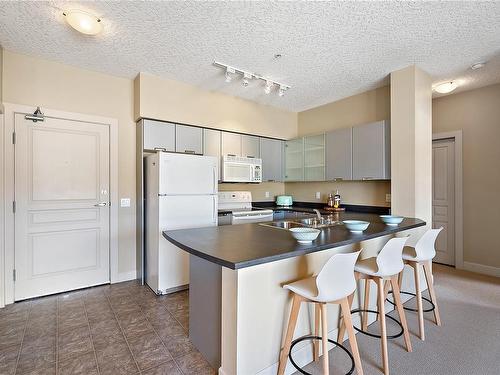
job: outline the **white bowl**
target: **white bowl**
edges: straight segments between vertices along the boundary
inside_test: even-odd
[[[354,233],[360,233],[367,229],[370,224],[369,222],[356,220],[347,220],[343,221],[344,224],[348,230]]]
[[[387,225],[397,225],[401,223],[403,221],[404,217],[400,216],[386,215],[380,215],[381,220]]]
[[[290,228],[289,230],[293,237],[300,243],[309,243],[315,240],[319,235],[321,231],[319,229],[302,227],[296,227],[294,228]]]

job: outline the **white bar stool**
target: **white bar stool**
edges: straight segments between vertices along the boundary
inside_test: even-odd
[[[405,264],[410,265],[414,270],[414,276],[416,293],[401,291],[401,293],[409,295],[416,296],[417,302],[417,309],[404,307],[405,310],[418,312],[419,330],[421,340],[425,340],[424,323],[423,313],[433,311],[436,324],[441,327],[441,321],[434,288],[432,274],[432,259],[436,256],[435,245],[436,239],[443,228],[428,230],[418,241],[414,247],[408,246],[404,247],[402,256]],[[419,271],[420,267],[423,267],[424,272],[431,299],[430,300],[422,296],[420,284],[420,278]],[[423,310],[423,299],[430,303],[431,308]],[[399,286],[401,287],[403,272],[399,274]],[[391,303],[394,302],[387,300]]]
[[[283,375],[287,364],[287,359],[289,355],[293,365],[302,373],[308,374],[297,367],[291,356],[291,347],[300,341],[310,339],[322,341],[323,355],[323,375],[329,375],[328,342],[335,344],[348,353],[354,363],[358,375],[363,374],[359,352],[350,314],[350,306],[347,297],[353,294],[356,289],[356,281],[354,275],[354,266],[360,251],[354,253],[336,254],[331,257],[322,268],[318,275],[297,281],[283,286],[293,293],[292,306],[283,347],[280,353],[278,375]],[[351,355],[347,349],[337,342],[328,339],[327,314],[327,303],[340,304],[349,336],[350,345],[353,355]],[[294,332],[300,308],[301,302],[310,302],[315,303],[315,335],[302,337],[292,342]],[[319,359],[319,348],[315,342],[314,349],[314,360]],[[322,337],[318,336],[320,318],[321,319]],[[349,375],[354,371],[354,364],[348,373]]]
[[[352,313],[363,312],[362,319],[362,329],[353,327],[359,332],[372,337],[381,338],[381,344],[383,364],[383,370],[385,375],[389,374],[387,339],[396,338],[404,335],[405,344],[408,352],[412,351],[409,333],[402,303],[400,297],[398,281],[398,274],[403,270],[404,266],[402,255],[403,249],[408,237],[403,238],[393,238],[388,241],[379,253],[378,256],[357,261],[355,268],[357,279],[365,279],[364,309],[356,309],[351,311]],[[386,294],[384,290],[384,281],[389,281],[393,288],[395,303],[401,323],[390,316],[385,316],[385,302]],[[381,330],[381,335],[377,335],[367,332],[367,316],[369,312],[378,314]],[[377,298],[378,306],[378,311],[368,309],[370,284],[369,283],[371,279],[377,284],[378,294]],[[399,324],[402,330],[399,334],[388,336],[386,328],[386,317]],[[342,324],[339,330],[338,341],[343,341],[345,325]]]

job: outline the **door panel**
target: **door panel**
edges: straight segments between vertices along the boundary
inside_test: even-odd
[[[15,299],[18,300],[80,288],[109,282],[109,126],[62,119],[47,118],[42,124],[23,119],[25,115],[17,114],[15,118],[16,143],[15,150],[15,189],[16,202],[15,225],[15,266],[16,272]],[[100,202],[106,202],[105,206],[95,207]]]
[[[161,149],[168,151],[175,152],[175,124],[158,121],[150,120],[144,120],[144,149],[148,150]]]
[[[242,147],[241,135],[236,133],[226,132],[223,131],[221,136],[222,148],[222,155],[228,155],[241,156],[241,145]]]
[[[451,265],[455,265],[455,229],[454,224],[455,206],[454,208],[455,197],[454,152],[454,140],[433,141],[433,227],[438,228],[443,227],[443,231],[439,235],[436,242],[436,254],[435,261],[441,263]]]
[[[181,125],[176,125],[176,152],[179,152],[193,154],[203,154],[203,129],[197,127]]]
[[[260,158],[260,152],[259,137],[254,136],[242,135],[241,136],[241,156],[245,157]]]
[[[217,163],[215,157],[187,155],[177,154],[161,153],[160,158],[160,189],[159,194],[178,195],[216,194],[217,190]]]
[[[283,181],[283,164],[284,142],[279,140],[263,138],[261,138],[260,146],[260,150],[262,162],[263,181]]]
[[[336,130],[326,133],[326,180],[352,180],[352,128],[345,128]]]
[[[221,131],[210,129],[204,129],[203,135],[204,143],[203,154],[207,156],[213,156],[217,158],[217,177],[219,181],[222,175],[221,168]]]

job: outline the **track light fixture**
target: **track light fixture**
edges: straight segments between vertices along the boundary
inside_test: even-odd
[[[284,92],[291,88],[291,86],[281,83],[254,73],[230,66],[226,64],[215,61],[214,60],[213,65],[225,69],[225,80],[228,84],[232,81],[236,74],[242,75],[242,86],[246,88],[249,84],[250,80],[255,79],[260,80],[265,82],[264,93],[269,95],[275,86],[279,87],[278,94],[281,98],[286,93]]]

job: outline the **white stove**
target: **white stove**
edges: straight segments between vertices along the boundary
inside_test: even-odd
[[[240,224],[262,222],[273,221],[273,210],[269,209],[258,208],[252,207],[252,196],[250,191],[227,191],[218,193],[218,203],[219,217],[222,224]],[[228,216],[231,215],[231,221],[221,219],[221,216]]]

